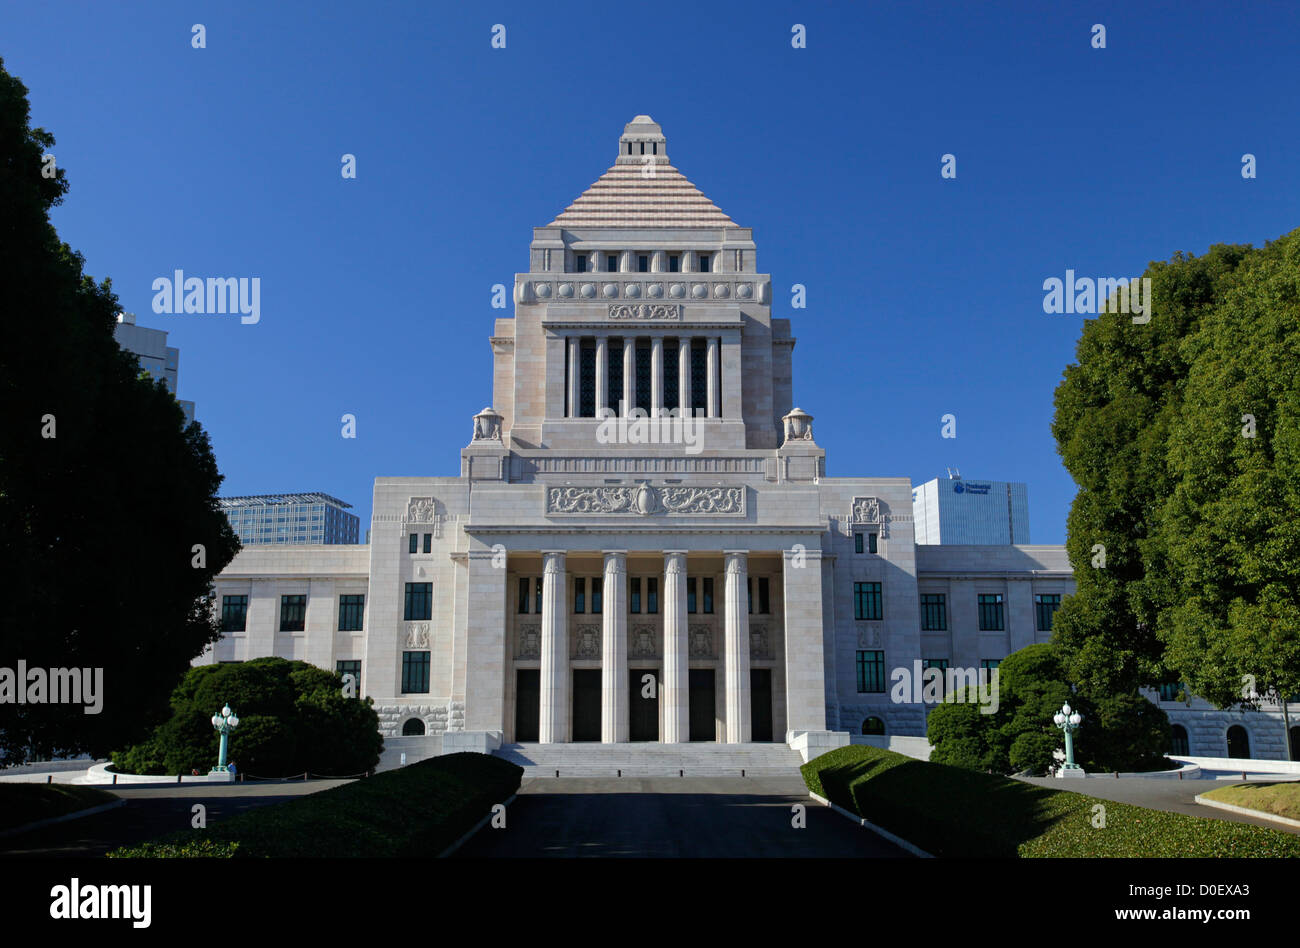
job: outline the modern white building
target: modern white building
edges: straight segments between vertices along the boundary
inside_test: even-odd
[[[773,314],[771,277],[759,269],[753,232],[724,214],[670,163],[663,131],[648,116],[637,116],[618,137],[616,162],[550,223],[533,229],[527,269],[514,278],[514,313],[491,326],[491,406],[477,413],[455,477],[378,477],[368,545],[247,548],[215,582],[226,634],[199,662],[236,661],[273,654],[355,674],[375,702],[385,736],[440,734],[442,750],[491,750],[510,743],[785,742],[807,756],[864,735],[923,737],[926,706],[918,693],[896,701],[894,669],[994,667],[1009,652],[1049,637],[1052,612],[1075,587],[1064,548],[1016,544],[924,546],[914,537],[912,484],[906,477],[831,477],[810,416],[794,404],[792,321]]]
[[[969,480],[951,474],[947,479],[933,479],[912,488],[915,539],[918,544],[1030,544],[1027,490],[1025,483]]]
[[[178,375],[179,349],[167,345],[168,331],[138,326],[134,314],[124,312],[119,313],[114,332],[115,338],[121,348],[130,352],[136,356],[141,367],[154,378],[162,381],[174,397],[178,392]],[[194,421],[194,402],[178,399],[186,420],[186,425]]]

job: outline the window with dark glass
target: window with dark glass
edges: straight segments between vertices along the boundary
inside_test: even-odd
[[[535,604],[534,613],[539,615],[542,611],[543,601],[543,591],[544,587],[543,578],[539,577],[535,579]]]
[[[854,599],[855,619],[862,620],[878,620],[883,618],[881,582],[854,582]]]
[[[770,579],[767,577],[758,577],[759,614],[770,614]]]
[[[1158,687],[1159,695],[1159,700],[1169,702],[1176,701],[1182,688],[1182,683],[1178,681],[1161,683]]]
[[[626,409],[620,411],[620,403],[623,399],[624,349],[624,340],[620,337],[613,337],[608,340],[607,347],[607,369],[606,373],[607,383],[606,404],[614,414],[625,414]]]
[[[1054,613],[1060,607],[1061,595],[1057,594],[1036,594],[1034,598],[1038,631],[1052,631]]]
[[[352,680],[354,685],[359,687],[361,675],[361,660],[340,660],[336,662],[336,671],[341,677],[349,674],[353,676]]]
[[[595,392],[596,348],[594,339],[584,339],[580,341],[579,352],[579,417],[595,417]]]
[[[593,577],[591,581],[591,614],[601,614],[603,607],[603,577]]]
[[[680,255],[676,254],[670,254],[668,257],[668,272],[680,272]]]
[[[698,255],[699,267],[699,272],[710,272],[710,263],[711,261],[710,254],[705,253],[701,253]]]
[[[687,610],[688,614],[693,614],[697,612],[697,604],[696,589],[697,579],[694,577],[687,577]]]
[[[574,606],[573,611],[576,615],[585,612],[585,579],[580,577],[575,577],[574,582]]]
[[[618,259],[617,254],[606,254],[606,270],[609,272],[618,272]]]
[[[579,273],[585,273],[587,270],[587,254],[575,254],[575,271]]]
[[[921,594],[920,599],[922,624],[921,629],[927,631],[946,631],[946,596],[942,594]]]
[[[878,536],[875,532],[868,534],[868,552],[874,554],[878,553]]]
[[[222,607],[221,628],[223,632],[241,632],[246,631],[246,623],[248,600],[248,595],[225,595],[222,601]]]
[[[430,657],[430,651],[404,651],[402,659],[402,684],[401,689],[403,694],[413,694],[428,693],[429,689]]]
[[[629,581],[629,613],[638,614],[641,612],[641,579],[638,577],[632,577]]]
[[[937,679],[938,687],[938,692],[941,697],[946,694],[946,671],[949,666],[949,659],[922,659],[922,672],[934,668],[939,670],[940,674]],[[925,680],[923,676],[923,687]]]
[[[702,580],[703,614],[711,614],[714,612],[714,581],[712,577],[704,577]]]
[[[1004,631],[1003,604],[1003,594],[978,594],[978,608],[979,630],[984,631]]]
[[[431,553],[432,549],[431,543],[432,539],[432,533],[427,533],[423,535],[423,553]]]
[[[413,554],[418,552],[418,542],[419,544],[418,534],[412,532],[409,536],[409,553]]]
[[[529,582],[528,578],[520,578],[518,581],[518,604],[517,611],[520,615],[528,613],[529,595]]]
[[[304,631],[306,595],[282,595],[281,600],[280,631]]]
[[[1189,742],[1188,733],[1182,725],[1175,724],[1171,726],[1171,745],[1170,754],[1174,756],[1189,756]]]
[[[753,577],[746,577],[747,607],[747,613],[752,614],[754,610],[753,581]]]
[[[678,340],[674,338],[666,338],[663,343],[663,407],[665,411],[676,409],[680,411],[679,396],[679,388],[680,376],[679,372],[680,352]]]
[[[658,581],[657,577],[647,577],[647,587],[646,591],[647,609],[647,614],[654,614],[658,613]]]
[[[999,667],[1000,663],[1000,659],[982,659],[980,663],[982,672],[984,672],[983,681],[992,681],[991,672]]]
[[[362,631],[363,627],[364,608],[365,596],[361,594],[346,594],[339,597],[339,631]]]
[[[638,340],[635,349],[635,396],[636,408],[640,409],[648,414],[651,408],[652,362],[652,349],[649,340]]]
[[[432,583],[405,583],[404,620],[426,620],[431,619],[432,594]]]
[[[638,272],[643,272],[641,273],[649,272],[649,256],[644,254],[638,256]]]
[[[860,554],[864,552],[864,534],[859,532],[854,534],[855,553]]]
[[[691,401],[690,410],[692,414],[698,414],[707,413],[707,343],[703,340],[696,339],[692,341],[690,353],[691,391]]]
[[[885,681],[884,654],[882,650],[859,650],[856,654],[857,688],[858,693],[882,693],[886,690]]]

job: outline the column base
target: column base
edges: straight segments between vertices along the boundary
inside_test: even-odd
[[[805,763],[812,759],[837,748],[850,745],[851,741],[849,732],[833,731],[792,731],[787,732],[786,739],[789,746],[800,753]]]
[[[442,734],[442,755],[465,752],[488,754],[501,747],[503,734],[499,731],[449,731]]]
[[[1085,771],[1077,765],[1064,765],[1054,774],[1058,778],[1085,778],[1087,775]]]

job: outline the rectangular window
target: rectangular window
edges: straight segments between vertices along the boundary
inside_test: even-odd
[[[883,618],[882,599],[882,584],[878,582],[854,582],[854,599],[855,619],[862,620],[879,620]]]
[[[648,577],[646,581],[647,585],[646,597],[647,601],[647,614],[658,614],[658,581],[657,577]]]
[[[864,534],[859,532],[854,534],[855,553],[860,554],[864,552]]]
[[[1181,682],[1170,682],[1162,683],[1158,686],[1159,694],[1159,700],[1169,702],[1176,701],[1182,688]]]
[[[923,594],[920,597],[921,605],[922,631],[946,631],[946,596],[942,594]]]
[[[641,613],[641,579],[637,577],[629,578],[629,609],[630,613],[637,614]]]
[[[575,254],[575,271],[579,273],[585,273],[587,270],[587,254]]]
[[[669,272],[680,272],[680,254],[670,254],[668,257],[668,268]]]
[[[581,339],[579,346],[579,394],[578,417],[595,418],[595,401],[596,347],[594,339]]]
[[[669,337],[663,341],[662,363],[663,361],[662,405],[665,412],[676,409],[680,412],[679,388],[680,376],[679,370],[680,348],[678,339]]]
[[[980,664],[982,670],[985,674],[983,678],[984,681],[991,681],[991,672],[999,667],[1000,663],[1000,659],[982,659]]]
[[[362,631],[363,627],[364,607],[365,596],[361,594],[346,594],[339,597],[339,631]]]
[[[618,259],[617,254],[606,254],[606,270],[609,272],[618,272]]]
[[[281,600],[280,631],[304,631],[306,595],[282,595]]]
[[[753,577],[746,577],[747,589],[747,612],[751,615],[754,611]]]
[[[758,577],[759,606],[759,614],[770,614],[770,579],[767,577]]]
[[[649,256],[644,254],[638,256],[638,272],[643,272],[641,273],[649,272]]]
[[[1061,595],[1057,594],[1035,594],[1035,602],[1037,626],[1038,631],[1051,631],[1053,626],[1053,619],[1055,611],[1060,607]]]
[[[574,582],[574,606],[573,611],[576,615],[585,612],[585,579],[580,577],[575,577]]]
[[[858,693],[885,693],[885,674],[883,650],[859,650],[856,654],[857,688]]]
[[[519,578],[518,583],[518,603],[517,612],[520,614],[527,614],[529,601],[529,582],[528,578]]]
[[[703,594],[703,610],[704,614],[713,614],[714,610],[714,581],[712,577],[706,577],[702,579]]]
[[[704,253],[698,254],[699,272],[710,272],[710,265],[711,261],[710,254]]]
[[[1004,631],[1003,605],[1003,594],[978,594],[979,631]]]
[[[688,614],[695,614],[697,611],[697,606],[696,587],[697,581],[695,577],[687,577],[687,610]]]
[[[423,535],[423,553],[428,554],[432,552],[432,544],[431,546],[432,536],[431,532]]]
[[[601,614],[603,607],[603,577],[594,577],[591,581],[592,586],[591,591],[591,614]]]
[[[429,692],[430,662],[430,651],[404,651],[402,661],[402,694],[423,694]]]
[[[241,632],[246,631],[246,624],[248,600],[248,595],[223,595],[222,607],[221,630],[225,632]]]
[[[635,380],[634,397],[636,407],[649,414],[651,407],[652,346],[648,340],[641,340],[636,343],[634,354]]]
[[[623,400],[624,340],[620,337],[611,337],[607,343],[607,367],[606,376],[607,382],[606,405],[613,415],[626,415],[629,405],[620,412],[619,407]]]
[[[340,660],[336,662],[336,671],[341,677],[348,674],[352,675],[352,682],[357,690],[353,693],[359,693],[359,689],[361,677],[361,660]]]
[[[690,411],[692,415],[707,414],[707,342],[697,339],[692,341],[690,353],[691,395]]]
[[[431,620],[432,583],[405,583],[405,597],[404,620]]]
[[[944,696],[946,692],[946,671],[949,666],[949,660],[945,659],[922,659],[922,672],[934,667],[940,671],[940,675],[937,680],[938,682],[938,689],[940,697]],[[923,673],[923,689],[926,680]]]
[[[534,614],[541,614],[543,605],[543,589],[544,587],[543,578],[539,577],[535,579],[535,603]]]
[[[418,552],[418,534],[412,532],[409,536],[409,553],[413,554]]]
[[[874,554],[878,553],[878,536],[875,532],[868,534],[868,552]]]

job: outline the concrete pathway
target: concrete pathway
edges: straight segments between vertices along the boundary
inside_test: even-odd
[[[1193,780],[1177,780],[1131,777],[1073,780],[1040,777],[1036,778],[1017,778],[1029,783],[1054,789],[1078,792],[1092,797],[1204,818],[1254,824],[1300,835],[1300,829],[1261,818],[1251,817],[1197,804],[1193,799],[1196,795],[1234,784],[1230,781],[1197,779]]]
[[[909,854],[812,800],[800,777],[720,778],[538,778],[526,780],[507,812],[506,828],[485,827],[456,853],[458,858],[551,856],[768,858],[775,857],[866,857],[911,858]],[[793,804],[805,805],[806,828],[793,828]]]
[[[349,782],[337,780],[316,780],[307,782],[253,784],[129,787],[121,785],[106,789],[129,802],[124,806],[76,820],[72,820],[0,840],[0,857],[98,857],[119,846],[149,840],[191,826],[193,804],[205,805],[208,825],[253,808],[280,802]]]

